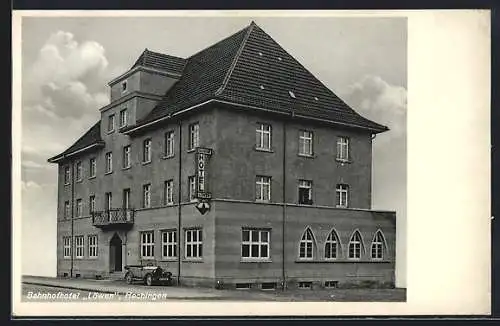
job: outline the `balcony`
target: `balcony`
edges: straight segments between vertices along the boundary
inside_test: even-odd
[[[134,223],[134,209],[129,209],[120,208],[118,209],[113,209],[102,211],[97,211],[92,213],[92,224],[96,227],[104,229],[119,228],[124,228],[131,227]]]

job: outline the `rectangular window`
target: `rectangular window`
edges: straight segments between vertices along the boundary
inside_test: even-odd
[[[109,115],[108,120],[108,126],[107,131],[109,132],[113,132],[115,128],[115,116],[116,115],[113,114]]]
[[[110,173],[114,170],[113,169],[112,152],[109,152],[105,154],[106,164],[106,173]]]
[[[242,238],[241,255],[242,259],[270,259],[270,234],[269,230],[243,229],[242,232]]]
[[[123,168],[129,168],[130,166],[131,149],[130,145],[123,147],[123,163],[122,161]]]
[[[129,209],[130,207],[130,189],[126,188],[128,189],[124,189],[123,192],[122,207],[125,209]]]
[[[189,186],[188,189],[188,193],[189,201],[194,201],[196,198],[196,189],[195,176],[189,176],[188,178],[188,182]]]
[[[191,229],[189,230],[185,230],[185,257],[192,259],[201,259],[203,255],[202,229]]]
[[[147,184],[143,185],[143,208],[147,208],[151,207],[151,184]]]
[[[70,258],[71,256],[71,237],[63,237],[63,258]]]
[[[176,230],[169,230],[167,231],[163,231],[162,234],[162,254],[163,258],[173,258],[177,257],[177,239]]]
[[[299,204],[310,205],[312,205],[313,201],[312,200],[312,181],[308,180],[299,180]]]
[[[82,199],[77,199],[76,202],[76,217],[82,217],[82,213],[83,213],[82,209],[83,209],[82,203]]]
[[[153,231],[150,231],[146,232],[142,232],[141,235],[141,257],[144,258],[154,258],[154,233]]]
[[[306,282],[299,282],[298,284],[298,288],[301,289],[311,289],[312,287],[312,282],[308,281]]]
[[[78,258],[83,258],[84,256],[84,237],[83,235],[81,236],[75,236],[75,257]]]
[[[96,203],[95,199],[95,195],[91,195],[89,198],[89,213],[91,213],[95,212]]]
[[[125,109],[121,110],[120,113],[120,127],[123,127],[127,126],[128,122],[128,115],[126,107]]]
[[[66,185],[70,184],[70,168],[69,166],[65,166],[64,171],[64,184]]]
[[[256,132],[256,149],[265,150],[271,150],[271,125],[267,124],[258,123],[257,125]]]
[[[124,80],[124,82],[123,80],[121,84],[122,88],[122,92],[128,91],[127,90],[127,85],[128,87],[127,82],[127,80]]]
[[[170,157],[174,156],[174,131],[170,131],[166,133],[165,134],[165,144],[164,153],[165,157]]]
[[[76,179],[77,181],[81,181],[82,179],[83,172],[82,168],[82,164],[81,162],[77,162],[76,165]]]
[[[71,214],[70,206],[70,202],[69,201],[65,201],[64,204],[64,216],[65,218],[69,218]]]
[[[311,156],[313,155],[313,132],[309,131],[301,130],[299,134],[299,153],[300,155]]]
[[[349,159],[349,138],[341,136],[337,138],[337,159],[343,161],[348,161]]]
[[[265,176],[257,176],[256,179],[256,200],[259,201],[265,202],[269,202],[271,198],[271,177]]]
[[[189,143],[188,150],[192,150],[199,146],[199,125],[198,123],[194,123],[190,125],[189,126]]]
[[[91,158],[89,161],[89,178],[95,177],[96,175],[96,160],[95,158]]]
[[[104,209],[108,211],[112,209],[112,194],[111,192],[107,192],[106,194],[105,192],[105,205]]]
[[[166,180],[164,184],[164,204],[166,205],[173,204],[173,190],[174,192],[173,185],[173,180]]]
[[[88,238],[88,257],[93,258],[98,257],[98,239],[97,235],[89,235]]]
[[[146,163],[151,161],[151,139],[145,139],[143,143],[143,162]]]
[[[349,186],[345,184],[337,184],[336,189],[336,206],[339,207],[348,207],[348,202]]]

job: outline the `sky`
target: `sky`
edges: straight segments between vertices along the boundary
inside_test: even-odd
[[[21,151],[22,205],[22,274],[56,276],[56,237],[57,165],[47,163],[47,159],[65,150],[99,119],[99,108],[109,103],[109,89],[107,82],[128,70],[145,48],[180,57],[187,57],[245,27],[253,20],[267,33],[321,81],[359,113],[389,127],[390,131],[378,135],[373,142],[372,208],[376,209],[393,210],[397,212],[397,250],[396,276],[399,287],[406,285],[406,159],[407,55],[407,22],[405,18],[277,17],[22,17],[22,140]]]

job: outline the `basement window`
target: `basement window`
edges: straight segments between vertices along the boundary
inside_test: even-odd
[[[308,281],[309,282],[299,282],[298,284],[298,288],[301,289],[311,289],[312,287],[312,282]]]
[[[295,98],[296,98],[295,94],[291,91],[289,91],[289,93],[290,97]]]
[[[338,286],[338,281],[325,281],[324,286],[326,288],[337,288]]]
[[[82,275],[78,273],[74,276],[77,278],[80,278],[81,276]]]
[[[250,289],[251,288],[251,284],[249,283],[236,283],[235,287],[237,287],[235,288],[239,290],[243,290]]]
[[[270,282],[272,283],[262,283],[261,285],[261,289],[264,290],[274,290],[276,287],[276,283]]]

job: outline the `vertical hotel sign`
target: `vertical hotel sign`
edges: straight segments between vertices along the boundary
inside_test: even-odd
[[[212,154],[212,150],[208,148],[202,148],[198,147],[195,152],[196,176],[195,174],[196,182],[196,197],[200,200],[207,200],[211,199],[211,194],[208,190],[207,173],[207,166],[209,158]]]

